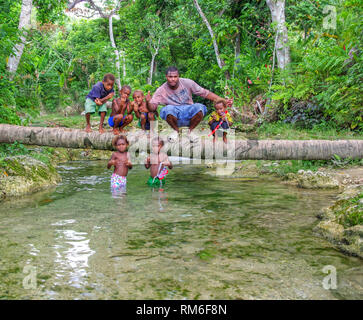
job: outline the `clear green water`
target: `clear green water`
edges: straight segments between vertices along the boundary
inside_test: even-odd
[[[275,180],[218,178],[204,173],[206,169],[196,166],[177,165],[168,176],[165,191],[153,191],[146,186],[148,172],[139,165],[129,172],[127,194],[120,198],[112,198],[109,183],[111,172],[106,169],[106,161],[72,162],[59,167],[64,182],[55,189],[28,197],[6,202],[0,205],[0,298],[5,299],[347,299],[363,299],[362,260],[347,256],[334,249],[330,243],[313,234],[312,229],[318,223],[314,213],[333,202],[336,193],[304,190],[284,185]],[[325,290],[321,284],[325,275],[322,270],[325,265],[333,265],[337,271],[337,290]],[[23,268],[28,265],[36,268],[36,288],[23,288]]]

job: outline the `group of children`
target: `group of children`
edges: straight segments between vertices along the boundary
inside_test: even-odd
[[[108,120],[108,124],[112,127],[114,135],[118,135],[123,132],[125,127],[133,121],[133,111],[139,120],[139,124],[143,130],[150,130],[151,122],[156,120],[158,116],[157,110],[153,112],[149,111],[148,104],[151,99],[150,92],[145,96],[142,90],[135,90],[132,95],[133,101],[128,100],[131,93],[131,87],[125,84],[120,91],[120,97],[112,100],[112,111]],[[86,98],[85,108],[86,124],[86,132],[91,132],[90,119],[90,115],[98,111],[100,115],[99,133],[104,133],[103,125],[107,110],[106,102],[112,99],[114,95],[114,88],[115,78],[113,74],[106,74],[101,82],[96,83],[92,88]],[[215,111],[211,113],[208,122],[214,142],[216,138],[215,131],[222,127],[223,130],[223,141],[227,143],[226,130],[230,128],[232,124],[232,119],[230,115],[227,111],[227,106],[225,100],[221,99],[214,102]]]
[[[114,166],[114,171],[111,177],[111,190],[113,194],[118,194],[126,191],[127,178],[128,170],[132,168],[131,158],[127,150],[129,143],[126,136],[120,134],[124,131],[124,127],[131,123],[133,119],[133,111],[139,120],[139,124],[143,130],[150,130],[151,122],[157,120],[158,116],[157,111],[151,112],[148,107],[148,104],[151,99],[150,92],[145,96],[142,90],[135,90],[132,95],[133,101],[128,100],[131,93],[131,86],[125,85],[121,88],[119,98],[113,99],[112,104],[112,110],[108,122],[113,131],[116,136],[112,143],[116,150],[112,155],[107,165],[108,170]],[[90,115],[98,111],[100,115],[99,133],[104,133],[103,125],[107,110],[106,102],[110,100],[114,97],[114,89],[115,77],[111,74],[106,74],[102,81],[95,84],[87,96],[85,105],[86,127],[86,132],[91,132],[90,119]],[[150,176],[147,182],[148,186],[162,188],[165,184],[165,177],[168,172],[167,168],[172,169],[172,164],[169,160],[167,154],[161,151],[164,145],[164,141],[160,137],[155,137],[152,141],[150,156],[145,159],[145,168],[150,170]],[[221,99],[214,103],[215,111],[212,112],[208,120],[214,142],[216,140],[215,131],[220,128],[229,129],[232,124],[232,119],[230,115],[227,111],[227,106],[225,100]],[[223,141],[227,142],[226,136],[227,132],[223,130]]]
[[[108,170],[114,165],[114,171],[111,177],[111,191],[113,195],[117,195],[126,192],[127,176],[129,169],[133,169],[129,152],[127,151],[129,144],[126,136],[122,135],[119,135],[114,138],[112,143],[116,150],[112,155],[107,165]],[[145,168],[150,170],[150,176],[147,182],[148,186],[162,188],[165,184],[165,177],[168,172],[167,168],[172,169],[173,166],[166,153],[162,152],[161,151],[164,145],[163,139],[156,137],[152,140],[151,151],[151,155],[146,158],[145,163]]]

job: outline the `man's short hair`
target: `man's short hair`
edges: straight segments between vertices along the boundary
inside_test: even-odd
[[[109,80],[115,82],[115,76],[113,74],[109,73],[108,73],[104,75],[103,82],[107,82]]]
[[[178,72],[179,75],[179,70],[174,66],[172,66],[170,67],[166,70],[166,74],[167,76],[169,72]]]

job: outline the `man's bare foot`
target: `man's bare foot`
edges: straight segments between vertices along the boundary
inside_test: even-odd
[[[113,134],[115,135],[119,135],[120,133],[120,131],[116,128],[113,129]]]
[[[119,129],[120,133],[124,133],[127,132],[123,129]]]
[[[105,133],[105,130],[103,128],[99,128],[99,133],[101,134]]]
[[[91,126],[89,125],[87,125],[85,130],[87,133],[92,132]]]

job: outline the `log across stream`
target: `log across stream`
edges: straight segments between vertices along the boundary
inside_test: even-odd
[[[363,158],[363,140],[237,140],[229,139],[227,149],[222,142],[213,145],[212,138],[207,136],[202,136],[199,142],[194,143],[190,143],[187,138],[181,138],[180,143],[166,144],[168,154],[176,156],[184,156],[196,158],[208,159],[218,158],[219,155],[223,156],[223,149],[228,158],[239,160],[249,159],[274,160],[287,160],[291,159],[312,160],[327,160],[336,155],[342,158],[358,159]],[[13,143],[16,141],[23,144],[55,147],[72,148],[89,148],[101,150],[113,150],[112,143],[113,134],[109,132],[102,134],[95,132],[87,133],[83,130],[78,129],[58,128],[30,127],[0,124],[0,143]],[[145,134],[141,131],[126,133],[130,143],[130,150],[134,152],[147,151],[150,142]],[[161,137],[167,140],[167,135],[160,134]]]

